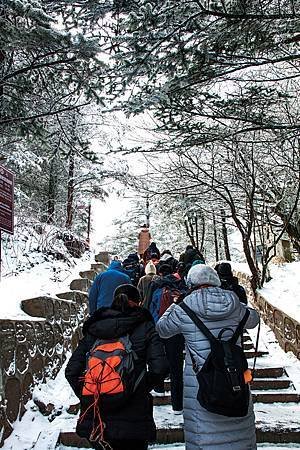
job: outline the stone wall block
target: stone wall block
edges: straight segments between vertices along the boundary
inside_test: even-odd
[[[297,324],[296,327],[296,340],[297,348],[299,348],[300,350],[300,324]]]
[[[28,348],[29,353],[31,358],[33,358],[35,355],[37,351],[37,345],[35,335],[35,331],[34,326],[32,322],[26,322],[26,340]]]
[[[107,267],[110,263],[110,257],[109,252],[105,251],[101,251],[103,252],[99,252],[96,256],[95,254],[95,260],[96,262],[105,264]]]
[[[15,376],[15,360],[16,338],[16,334],[15,325],[13,321],[5,320],[0,322],[0,338],[1,342],[0,349],[0,355],[2,364],[0,364],[0,367],[2,367],[6,375],[11,376]]]
[[[44,326],[44,335],[45,339],[44,343],[46,351],[46,355],[51,357],[54,353],[55,349],[55,342],[54,329],[52,325],[52,324],[46,322]]]
[[[287,317],[285,317],[284,320],[284,337],[292,344],[296,344],[296,327],[292,320]]]
[[[283,338],[284,335],[284,317],[283,313],[279,310],[276,309],[274,312],[274,324],[279,333]]]
[[[70,319],[70,314],[71,310],[70,307],[70,303],[67,301],[62,301],[61,304],[61,317],[63,322],[68,323]]]
[[[55,321],[56,324],[59,323],[59,325],[62,321],[61,301],[57,300],[55,303],[54,313]]]
[[[275,310],[273,306],[266,302],[265,303],[265,311],[268,322],[268,323],[273,324],[274,324],[274,310]]]
[[[30,364],[30,357],[29,352],[26,345],[24,344],[18,344],[16,350],[16,356],[15,358],[16,362],[16,366],[18,374],[22,375],[26,373],[28,371]]]
[[[31,364],[31,366],[32,372],[36,381],[40,381],[43,379],[44,375],[44,358],[39,354],[38,354],[32,359]]]
[[[61,294],[56,297],[43,296],[21,301],[22,310],[40,320],[0,320],[0,368],[2,376],[4,398],[0,406],[0,448],[4,440],[12,432],[12,424],[24,414],[27,401],[31,398],[32,390],[34,385],[44,381],[49,377],[53,377],[57,374],[65,360],[67,352],[76,347],[81,336],[81,326],[88,313],[88,295],[80,290],[74,290]],[[87,279],[81,279],[86,288],[92,283]]]
[[[38,351],[43,357],[45,355],[46,351],[44,343],[44,327],[42,322],[35,322],[34,324],[36,339]]]
[[[7,402],[6,407],[6,416],[8,420],[12,423],[17,419],[19,413],[21,397],[21,385],[19,379],[15,377],[12,377],[7,380],[5,387],[5,397]]]
[[[87,271],[83,271],[79,272],[80,277],[82,278],[86,278],[90,280],[91,281],[93,281],[97,275],[97,272],[93,270],[89,270]]]

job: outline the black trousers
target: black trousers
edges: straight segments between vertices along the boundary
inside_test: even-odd
[[[172,406],[173,410],[179,411],[183,409],[183,367],[184,359],[183,355],[184,345],[184,337],[180,334],[167,339],[163,339],[165,347],[166,353],[170,368],[171,392],[171,398]]]
[[[133,440],[128,439],[124,440],[112,440],[106,441],[110,446],[113,450],[147,450],[148,448],[148,442],[143,440]],[[94,444],[94,449],[99,450],[103,450],[107,448],[105,447],[104,447],[99,444]]]

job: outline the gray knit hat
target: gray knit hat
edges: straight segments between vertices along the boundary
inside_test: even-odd
[[[218,275],[216,271],[211,267],[206,265],[198,264],[190,269],[187,276],[187,282],[188,286],[193,287],[207,284],[211,286],[220,287],[221,283]]]

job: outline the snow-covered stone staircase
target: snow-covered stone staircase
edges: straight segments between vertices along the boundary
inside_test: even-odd
[[[278,354],[269,354],[268,349],[264,348],[257,353],[257,367],[254,380],[251,387],[256,417],[256,427],[257,441],[261,443],[284,444],[289,445],[293,443],[300,445],[300,399],[299,392],[296,388],[286,369],[278,363]],[[184,442],[183,421],[182,416],[175,416],[170,405],[170,381],[165,381],[166,396],[154,398],[154,414],[158,430],[157,439],[157,444],[167,444]],[[59,440],[62,445],[70,447],[81,448],[89,447],[87,441],[81,439],[71,430],[62,430]],[[251,366],[255,352],[251,337],[245,333],[245,351],[249,360],[249,366]]]
[[[271,343],[266,342],[266,334],[270,334],[269,328],[262,325],[262,336],[257,354],[255,352],[254,343],[256,339],[255,331],[251,331],[244,334],[244,349],[251,368],[257,355],[255,378],[251,385],[252,395],[255,409],[257,441],[261,443],[287,444],[300,443],[300,380],[297,389],[284,364],[286,355],[274,341],[274,336],[271,331]],[[171,407],[170,382],[165,381],[166,396],[154,398],[154,414],[157,427],[157,444],[176,444],[184,442],[183,417],[174,415]],[[75,415],[73,419],[68,420],[68,426],[61,429],[58,441],[62,446],[80,449],[89,447],[89,443],[84,439],[79,438],[74,431],[77,419]],[[86,283],[86,279],[93,280],[98,271],[104,270],[101,264],[93,264],[90,271],[80,272],[82,283]],[[34,449],[39,450],[40,446]]]
[[[269,448],[267,442],[276,445],[282,444],[282,448],[300,448],[300,362],[294,355],[285,353],[279,346],[272,331],[262,323],[262,330],[256,366],[255,378],[251,387],[256,418],[257,442],[262,443],[262,448]],[[48,384],[36,388],[33,398],[27,405],[27,411],[9,439],[4,443],[4,450],[64,450],[89,448],[89,443],[76,435],[75,430],[78,417],[78,409],[77,400],[64,378],[64,367],[58,375],[57,380],[50,380]],[[171,444],[167,449],[177,448],[181,450],[180,443],[184,443],[183,417],[174,415],[170,403],[170,382],[165,382],[166,393],[165,397],[154,397],[154,415],[157,426],[157,444]],[[106,268],[104,264],[99,262],[91,265],[91,268],[80,273],[80,278],[71,283],[70,288],[86,292],[95,276]],[[253,343],[256,338],[256,331],[251,330],[244,335],[245,351],[251,368],[254,361],[255,351]],[[51,415],[43,416],[36,406],[39,398],[46,404],[55,403],[51,409]]]

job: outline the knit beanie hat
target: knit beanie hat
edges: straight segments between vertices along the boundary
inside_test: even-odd
[[[193,287],[207,284],[211,286],[220,287],[221,283],[217,273],[214,269],[206,265],[198,264],[191,268],[188,273],[187,278],[187,283],[189,287]]]
[[[156,267],[152,261],[150,260],[147,264],[145,268],[145,271],[146,275],[154,275],[158,272],[156,272]]]
[[[196,265],[200,264],[204,265],[205,263],[203,260],[199,259],[195,260],[192,264],[192,268],[193,267]]]

